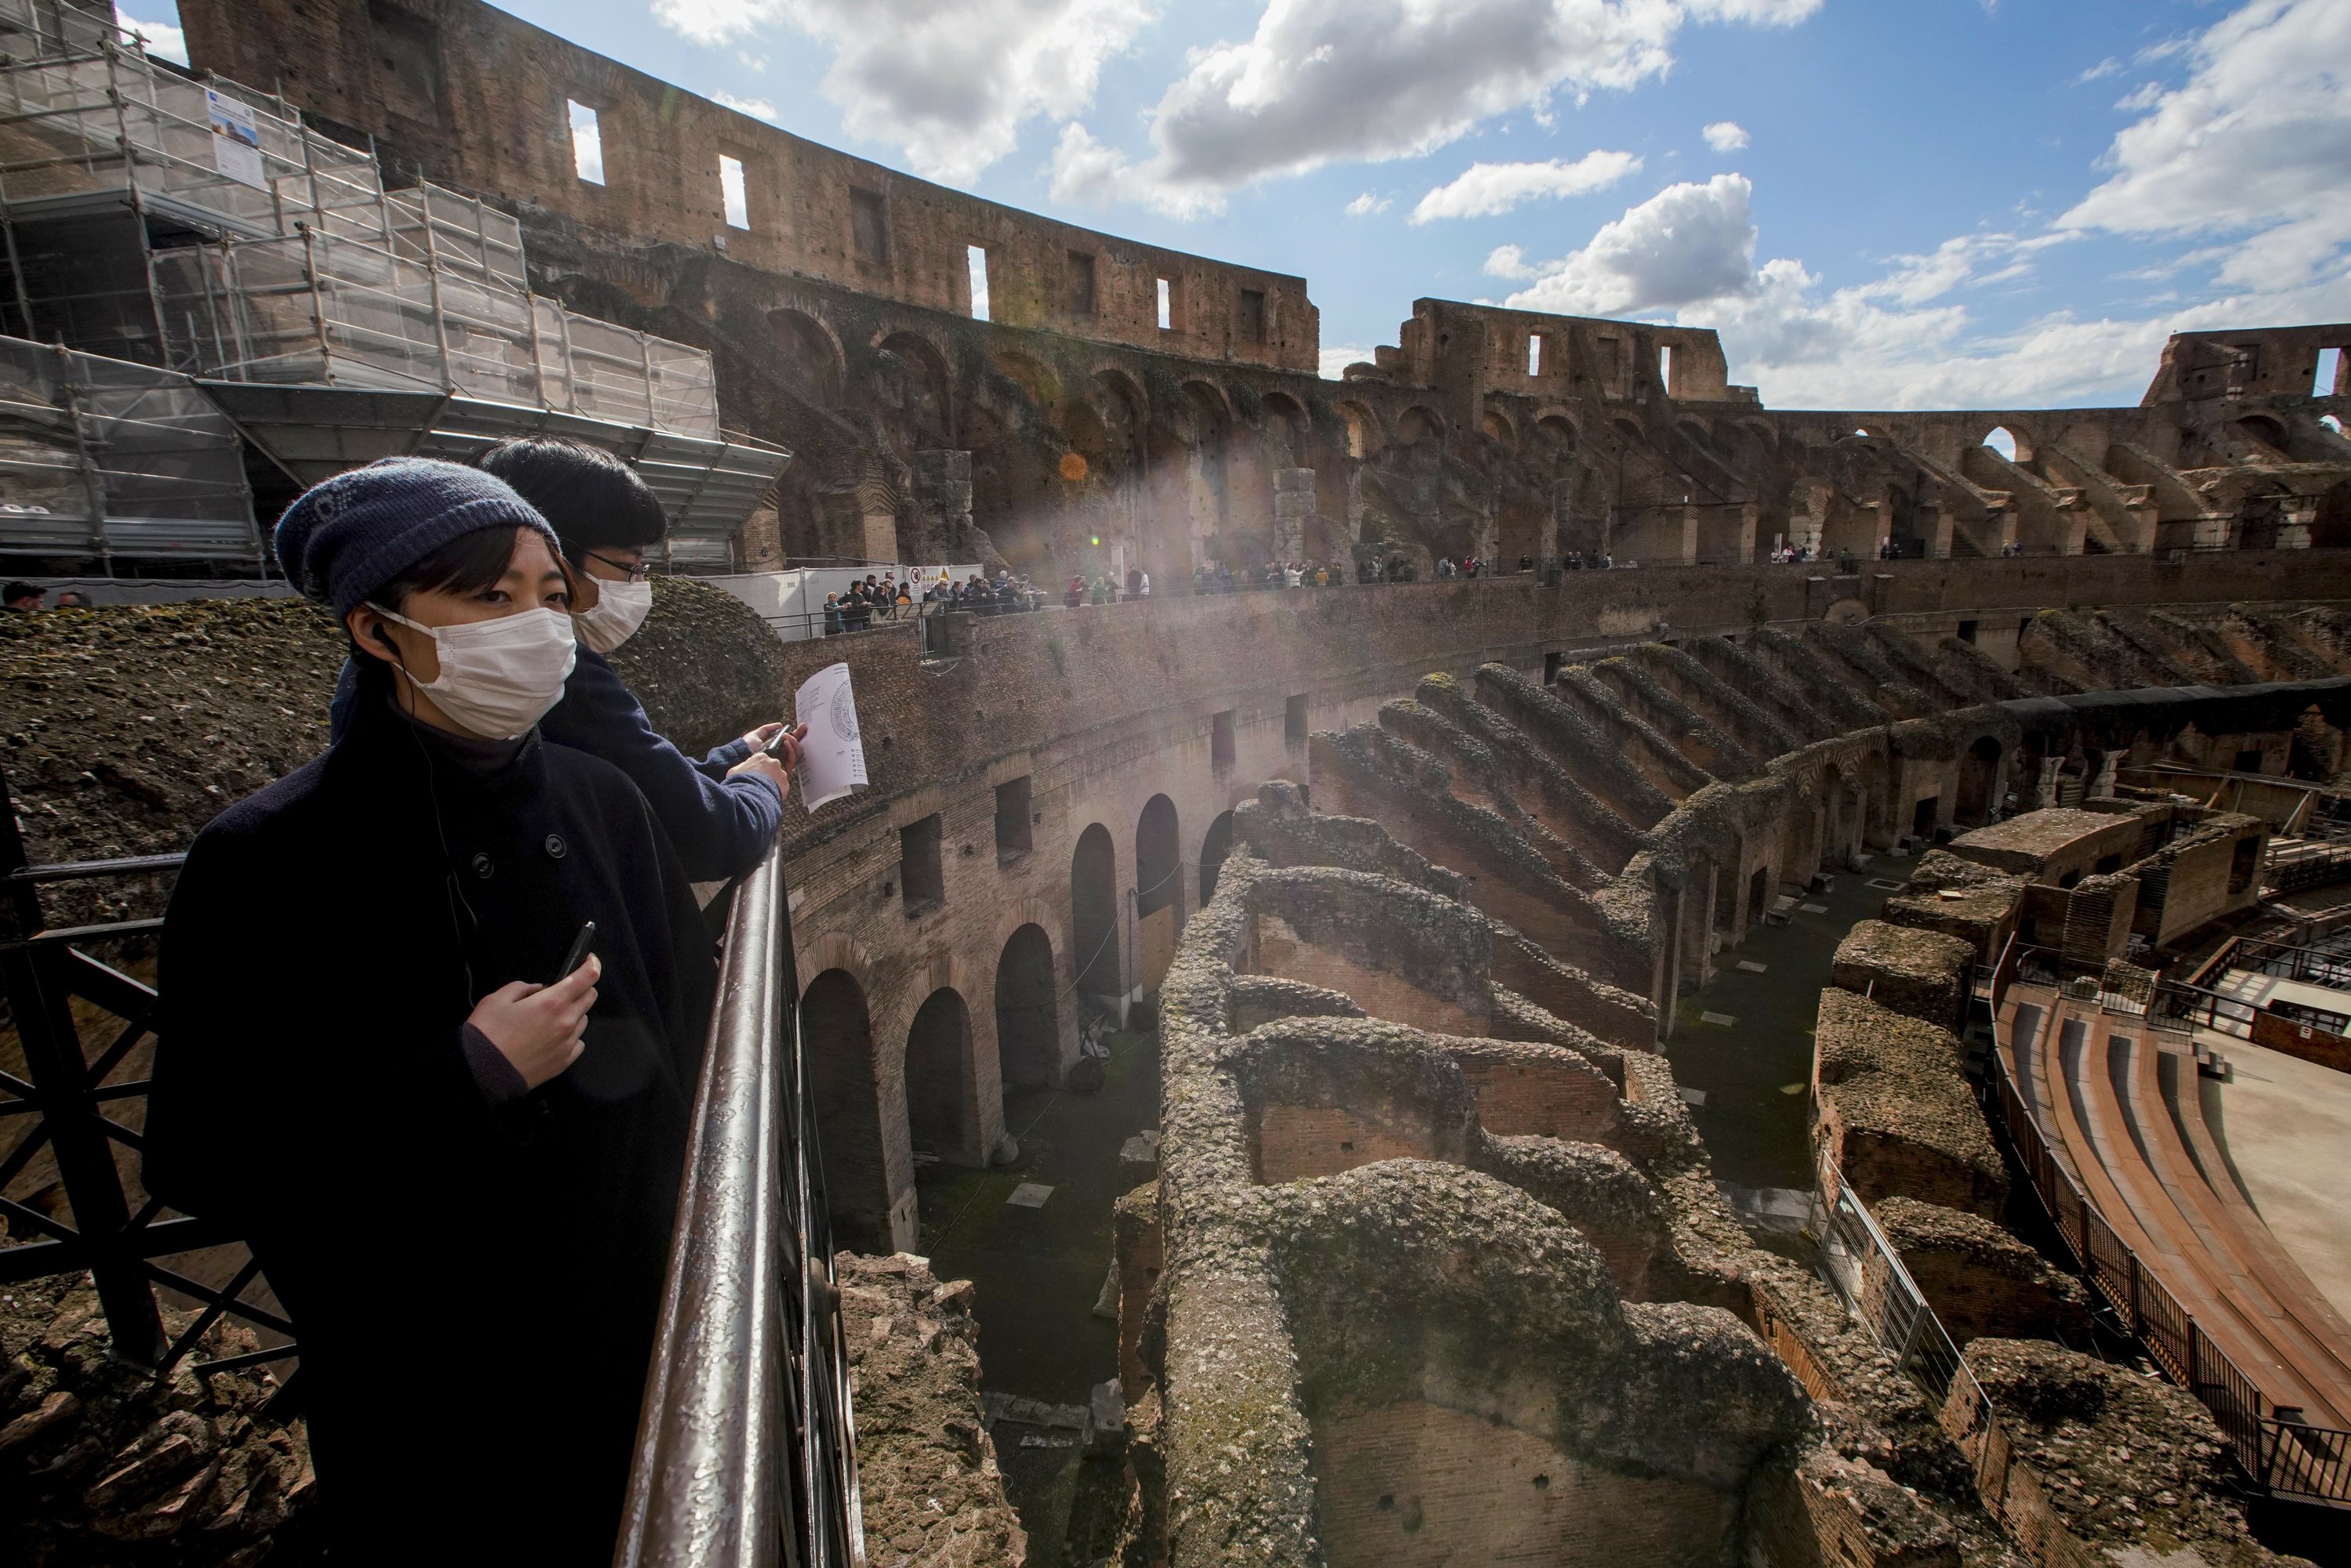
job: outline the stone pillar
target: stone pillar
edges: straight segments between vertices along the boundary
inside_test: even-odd
[[[2289,498],[2282,505],[2275,549],[2306,549],[2311,548],[2318,498],[2312,496],[2295,496]]]
[[[2047,756],[2043,758],[2033,798],[2030,802],[2023,803],[2023,809],[2029,810],[2047,808],[2056,805],[2058,783],[2064,759],[2062,756]]]
[[[967,559],[971,547],[972,508],[971,454],[961,450],[941,449],[914,452],[912,465],[916,538],[906,542],[914,550],[913,565],[955,564]]]
[[[2086,799],[2113,800],[2116,795],[2116,771],[2119,760],[2128,754],[2124,750],[2101,750],[2097,768],[2085,792]]]
[[[1315,472],[1312,468],[1289,467],[1275,469],[1273,521],[1270,549],[1274,559],[1286,562],[1305,558],[1308,524],[1316,514]]]

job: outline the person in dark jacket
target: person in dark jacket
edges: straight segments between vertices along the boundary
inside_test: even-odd
[[[544,740],[536,720],[560,697],[573,646],[568,577],[547,524],[503,481],[455,465],[397,457],[325,481],[291,507],[277,528],[277,558],[307,595],[332,608],[350,636],[360,675],[347,729],[325,753],[214,819],[195,839],[171,899],[161,936],[162,1027],[145,1131],[144,1183],[161,1201],[244,1235],[297,1328],[305,1415],[336,1563],[610,1563],[658,1313],[693,1094],[716,988],[715,958],[687,879],[640,791],[611,763]],[[464,1343],[434,1398],[408,1378],[421,1333]],[[569,976],[556,973],[588,921],[595,947]]]
[[[502,443],[475,460],[476,466],[506,481],[551,524],[590,602],[575,608],[581,649],[563,700],[541,723],[546,739],[595,755],[622,769],[643,793],[693,881],[719,881],[745,873],[760,861],[778,829],[788,779],[803,731],[768,723],[693,761],[653,728],[643,706],[604,656],[633,633],[653,603],[644,569],[644,551],[666,535],[667,520],[660,502],[637,472],[606,449],[557,438],[533,437]]]

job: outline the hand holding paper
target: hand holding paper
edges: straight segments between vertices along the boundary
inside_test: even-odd
[[[797,691],[795,709],[797,722],[806,727],[799,769],[805,809],[811,812],[869,783],[847,663],[837,663],[817,672]]]

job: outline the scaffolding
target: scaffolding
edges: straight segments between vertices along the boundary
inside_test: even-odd
[[[0,552],[112,562],[115,557],[255,559],[261,554],[237,430],[230,419],[187,378],[152,367],[0,336]]]
[[[728,540],[789,459],[780,447],[721,432],[714,363],[705,350],[574,312],[530,291],[519,221],[478,199],[428,183],[387,193],[372,154],[319,135],[281,98],[160,65],[97,14],[57,0],[0,0],[0,332],[173,372],[154,382],[211,401],[217,415],[302,484],[394,451],[464,457],[491,441],[534,432],[561,433],[615,449],[637,465],[671,512],[674,564],[727,565]],[[7,535],[110,544],[112,535],[52,509],[48,521]],[[207,480],[193,479],[185,522],[210,517]],[[241,553],[258,554],[247,505],[238,523]]]

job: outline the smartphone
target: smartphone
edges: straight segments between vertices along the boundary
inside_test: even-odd
[[[567,977],[583,964],[593,947],[597,929],[595,922],[591,920],[584,923],[575,938],[561,966],[550,981],[550,986]]]
[[[796,725],[787,724],[778,732],[762,749],[764,755],[774,757],[780,755],[788,740],[795,739]]]

